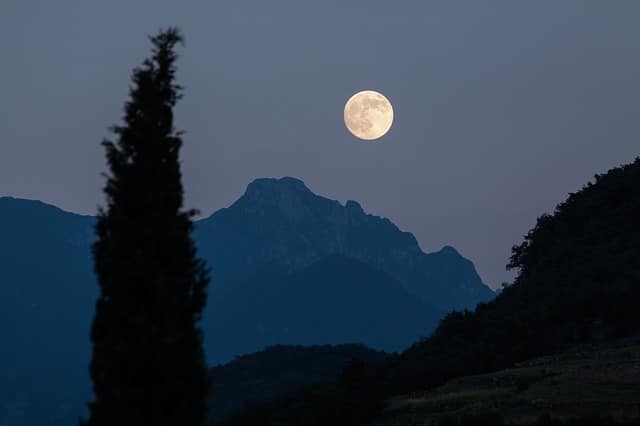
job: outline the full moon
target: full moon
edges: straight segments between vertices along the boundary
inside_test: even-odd
[[[370,90],[365,90],[355,94],[346,102],[344,110],[344,121],[347,128],[353,135],[362,140],[375,140],[385,135],[391,127],[394,116],[392,106],[390,102],[385,96],[378,92]]]

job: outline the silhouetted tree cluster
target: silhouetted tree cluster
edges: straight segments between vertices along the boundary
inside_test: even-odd
[[[253,407],[291,393],[306,384],[337,379],[342,374],[342,381],[356,385],[370,374],[373,366],[381,365],[387,357],[386,353],[373,350],[361,345],[343,345],[289,346],[277,345],[252,354],[240,356],[226,364],[212,368],[210,375],[215,384],[210,393],[208,406],[210,415],[207,421],[211,424],[218,424],[234,413],[241,411],[249,401]],[[346,365],[358,365],[355,373]]]
[[[244,411],[232,417],[226,424],[230,426],[252,426],[257,424],[265,426],[324,426],[328,425],[343,426],[353,426],[364,425],[379,415],[383,407],[384,392],[375,378],[373,368],[358,358],[353,358],[345,366],[339,377],[333,381],[326,381],[309,384],[288,395],[267,403],[259,403],[249,404]]]
[[[443,319],[433,336],[410,347],[387,373],[398,392],[438,385],[454,377],[501,369],[528,358],[555,352],[579,343],[603,341],[640,332],[640,255],[640,159],[595,177],[595,183],[590,183],[558,206],[553,214],[541,216],[522,244],[515,246],[508,267],[519,271],[513,285],[507,286],[494,301],[478,305],[475,311],[452,312]]]
[[[184,211],[179,156],[182,140],[173,125],[173,108],[180,96],[181,88],[174,83],[176,54],[174,48],[183,40],[177,29],[168,29],[151,38],[154,53],[133,74],[133,83],[125,110],[124,125],[113,127],[117,142],[103,141],[110,171],[106,185],[107,209],[100,212],[96,228],[98,239],[93,247],[95,268],[101,291],[92,328],[93,356],[90,368],[96,400],[90,404],[90,417],[85,424],[92,426],[141,425],[200,425],[203,420],[207,387],[206,368],[202,348],[202,334],[198,324],[206,300],[207,270],[198,258],[190,236],[194,211]]]

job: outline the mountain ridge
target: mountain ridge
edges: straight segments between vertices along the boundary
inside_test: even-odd
[[[362,261],[396,278],[413,294],[444,311],[455,309],[473,308],[477,303],[491,300],[495,294],[480,278],[473,264],[448,245],[439,251],[428,253],[423,252],[413,234],[402,230],[387,218],[366,213],[357,201],[349,200],[344,205],[337,201],[314,194],[301,180],[290,177],[279,178],[262,178],[252,181],[243,195],[229,207],[219,210],[198,223],[194,238],[198,241],[204,257],[219,260],[212,264],[214,277],[218,274],[223,280],[241,281],[248,278],[237,274],[238,269],[247,271],[273,263],[289,266],[292,270],[303,267],[329,254],[341,253]]]
[[[202,322],[208,361],[215,364],[227,361],[238,355],[280,343],[332,344],[358,341],[385,349],[397,350],[418,338],[429,334],[442,313],[408,294],[392,268],[384,271],[376,261],[390,254],[410,259],[423,256],[412,233],[400,231],[390,220],[367,214],[356,201],[341,203],[314,194],[299,179],[261,179],[253,182],[235,203],[197,222],[193,234],[200,256],[213,266],[209,303]],[[0,423],[6,420],[17,426],[32,424],[68,424],[84,412],[90,393],[90,384],[87,373],[90,354],[89,332],[97,295],[91,252],[96,217],[68,212],[43,201],[0,196],[0,284],[0,332],[10,344],[0,354],[0,363],[8,373],[0,376]],[[357,322],[351,328],[341,326],[342,339],[334,342],[327,324],[308,318],[308,332],[299,331],[295,340],[282,333],[288,327],[286,315],[263,308],[261,316],[249,310],[242,320],[248,335],[256,337],[232,346],[229,337],[239,330],[238,310],[247,303],[237,298],[225,317],[214,311],[219,301],[233,289],[251,283],[247,295],[251,299],[256,288],[273,285],[295,286],[288,275],[298,271],[304,277],[305,268],[335,253],[354,260],[335,265],[326,279],[335,283],[345,275],[355,277],[356,282],[342,281],[349,290],[349,301],[342,301],[342,319],[346,318],[349,306],[357,310],[363,295],[368,296],[363,279],[379,283],[389,297],[378,295],[375,303],[382,311],[383,301],[395,300],[395,306],[384,308],[403,313],[404,317],[392,314],[387,322],[374,310],[367,311],[372,323],[379,322],[380,331],[372,330],[362,342]],[[302,293],[285,307],[308,304]],[[321,295],[324,283],[317,279],[311,291]],[[227,330],[211,333],[218,320]],[[454,268],[463,258],[451,252]],[[432,255],[429,262],[436,265],[443,259]],[[26,404],[43,409],[13,409]],[[314,314],[321,320],[323,313],[317,309]],[[345,250],[333,250],[339,242]],[[447,279],[451,274],[445,271],[440,278]],[[339,298],[338,286],[331,293]],[[329,311],[331,298],[323,306]],[[265,270],[272,281],[266,281]],[[11,389],[23,389],[18,394]]]
[[[397,356],[390,356],[382,367],[356,377],[360,382],[337,380],[329,383],[310,385],[271,403],[251,407],[235,416],[229,423],[235,426],[255,424],[256,419],[264,425],[371,424],[395,426],[409,424],[486,425],[517,424],[556,425],[637,424],[640,373],[638,337],[640,333],[640,245],[640,157],[631,163],[613,168],[569,195],[549,214],[541,215],[519,245],[514,245],[508,268],[518,270],[515,280],[490,302],[478,304],[474,310],[452,312],[442,319],[430,337],[418,341]],[[597,417],[581,417],[592,414],[616,418],[616,422]]]

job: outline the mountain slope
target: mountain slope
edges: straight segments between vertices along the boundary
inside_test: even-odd
[[[211,375],[214,385],[209,401],[210,423],[217,423],[242,408],[249,402],[266,402],[295,390],[306,383],[334,379],[338,377],[347,362],[356,358],[369,365],[381,364],[386,356],[384,352],[375,351],[361,345],[350,344],[333,346],[327,345],[317,346],[273,346],[256,353],[239,357],[224,365],[217,366],[211,369]]]
[[[326,344],[361,343],[374,348],[395,351],[402,350],[420,336],[424,336],[433,329],[441,316],[440,312],[426,305],[406,291],[399,282],[359,261],[340,255],[330,255],[301,270],[290,274],[282,273],[264,273],[230,290],[213,303],[206,318],[207,330],[215,339],[210,354],[214,359],[228,359],[235,355],[253,352],[274,344]],[[214,344],[225,341],[225,346]]]
[[[249,425],[259,415],[265,425],[316,425],[321,417],[332,418],[331,424],[422,425],[448,414],[464,417],[447,420],[446,424],[502,424],[498,417],[464,418],[478,409],[499,409],[512,420],[531,424],[536,416],[549,413],[563,416],[597,412],[603,416],[638,415],[637,405],[640,401],[638,336],[640,332],[640,214],[640,158],[633,163],[610,170],[557,206],[553,214],[540,217],[521,245],[514,247],[510,266],[520,270],[516,280],[492,301],[477,306],[476,310],[449,313],[431,336],[418,342],[396,357],[392,356],[376,373],[365,378],[365,389],[371,389],[379,404],[358,396],[345,402],[344,386],[338,381],[294,393],[273,403],[248,410],[234,418],[232,425]],[[391,403],[386,414],[369,408],[381,407],[385,399]],[[604,424],[598,420],[587,420],[565,424]],[[538,424],[559,424],[543,419]]]
[[[505,422],[516,424],[529,424],[543,414],[552,414],[554,418],[567,419],[584,417],[597,413],[623,420],[637,418],[640,399],[640,341],[638,337],[604,344],[579,346],[555,355],[532,359],[504,370],[454,379],[437,388],[391,398],[383,415],[375,422],[376,426],[396,426],[412,424],[441,424],[447,419],[498,412]],[[601,425],[605,422],[595,421],[589,424]],[[498,420],[491,424],[501,424]]]
[[[640,332],[640,256],[640,159],[631,164],[611,170],[569,197],[550,215],[541,216],[522,244],[514,247],[510,265],[520,271],[513,285],[505,289],[494,301],[478,306],[477,311],[452,314],[445,318],[432,337],[415,345],[405,352],[394,374],[401,389],[437,384],[456,376],[477,373],[508,367],[514,362],[560,350],[569,345],[620,337]]]
[[[427,294],[433,281],[435,293],[461,298],[464,307],[478,300],[471,289],[477,289],[490,298],[491,292],[480,281],[472,264],[450,249],[428,255],[422,253],[412,235],[398,230],[390,221],[365,214],[356,202],[345,205],[315,195],[298,180],[286,178],[278,180],[260,179],[248,186],[246,194],[230,207],[196,223],[194,235],[200,254],[213,268],[213,281],[203,323],[208,360],[213,363],[225,362],[238,355],[279,343],[302,344],[364,342],[383,349],[397,350],[431,331],[440,314],[439,310],[411,296],[408,281]],[[90,248],[94,237],[94,217],[72,214],[37,201],[0,197],[0,334],[3,338],[0,359],[0,421],[18,426],[30,424],[66,425],[83,412],[90,393],[88,370],[90,353],[89,334],[97,293]],[[338,252],[362,261],[345,260],[350,266],[340,270],[337,259],[325,265],[327,275],[303,270]],[[324,311],[315,308],[314,302],[330,294],[335,298],[324,300]],[[412,271],[408,276],[426,279],[401,280],[405,266]],[[331,321],[327,315],[336,304],[339,320]],[[259,303],[258,298],[281,307],[277,311]],[[313,283],[310,287],[296,286],[295,282]],[[381,291],[368,294],[370,285]],[[305,321],[291,322],[299,314]],[[344,282],[344,287],[335,287],[336,282]],[[277,305],[286,299],[290,305]],[[355,320],[347,321],[348,315],[354,315]],[[472,284],[462,291],[460,285]]]
[[[199,222],[195,235],[202,256],[212,261],[213,277],[219,281],[218,288],[212,291],[224,291],[235,283],[248,279],[255,272],[272,265],[279,265],[289,270],[299,269],[331,254],[342,254],[359,260],[398,279],[409,292],[418,296],[425,302],[445,312],[452,309],[473,308],[478,303],[492,299],[494,294],[481,280],[472,264],[450,246],[437,253],[424,254],[412,233],[401,231],[389,220],[365,213],[357,202],[349,201],[343,206],[338,202],[314,194],[298,179],[286,177],[281,179],[257,179],[248,186],[244,195],[228,208],[222,209]]]
[[[0,335],[2,339],[0,357],[0,423],[15,426],[38,424],[59,424],[70,419],[74,420],[85,411],[84,406],[91,389],[88,373],[90,351],[89,332],[97,291],[91,264],[90,244],[93,238],[94,218],[72,214],[40,202],[0,197]]]

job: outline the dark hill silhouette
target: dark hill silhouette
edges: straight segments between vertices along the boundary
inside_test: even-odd
[[[451,414],[463,402],[475,409],[481,406],[479,389],[462,391],[457,394],[451,390],[465,381],[478,383],[478,376],[455,380],[460,377],[482,374],[517,366],[518,374],[523,374],[523,365],[539,365],[523,379],[508,370],[489,379],[482,389],[490,407],[497,407],[497,396],[526,391],[528,386],[549,376],[554,376],[540,391],[544,398],[531,400],[531,393],[519,400],[517,396],[509,402],[509,409],[523,414],[518,404],[530,405],[542,415],[540,402],[546,400],[551,413],[556,402],[565,409],[571,401],[583,411],[601,410],[600,414],[606,416],[618,415],[617,408],[623,406],[630,413],[637,407],[629,405],[636,399],[635,384],[624,375],[633,373],[638,348],[628,347],[640,333],[640,199],[640,158],[633,163],[610,170],[557,206],[553,214],[541,216],[522,244],[514,247],[509,266],[518,269],[518,278],[492,301],[478,305],[476,310],[449,313],[441,322],[432,336],[418,342],[396,357],[392,357],[373,374],[363,377],[363,389],[373,389],[367,396],[348,392],[341,380],[307,387],[271,403],[254,406],[234,417],[230,423],[236,426],[253,425],[258,418],[263,425],[304,425],[403,424],[429,421],[411,405],[420,405],[431,399],[437,403],[422,409],[429,414]],[[557,367],[567,354],[579,359],[579,368],[567,371],[564,377],[548,369]],[[450,418],[445,424],[502,424],[502,417],[480,419]],[[607,373],[592,373],[594,365],[584,359],[585,350],[598,348],[592,356]],[[578,386],[599,390],[600,403],[586,395]],[[593,419],[566,424],[614,424]],[[501,394],[495,388],[506,384],[510,389]],[[389,410],[381,412],[385,400],[390,403]],[[571,389],[571,394],[562,396],[561,389]],[[538,424],[565,424],[546,420]],[[446,383],[441,394],[435,387]],[[626,354],[620,351],[620,345],[630,351]]]
[[[388,354],[372,350],[362,345],[341,345],[287,346],[281,345],[270,347],[259,352],[241,356],[224,365],[217,366],[211,369],[211,376],[215,384],[209,399],[210,423],[217,423],[244,407],[247,403],[266,402],[293,391],[307,383],[337,378],[349,360],[356,358],[369,365],[380,365]]]
[[[557,206],[553,214],[541,216],[522,244],[514,247],[509,267],[518,269],[519,273],[513,285],[503,290],[494,301],[479,305],[475,313],[465,312],[450,314],[442,322],[432,337],[414,345],[403,354],[403,360],[394,374],[401,387],[420,387],[440,383],[452,377],[500,369],[525,359],[558,351],[575,344],[617,338],[640,332],[640,312],[637,308],[640,298],[640,172],[640,159],[631,164],[616,168],[603,175],[596,175],[595,180]]]

